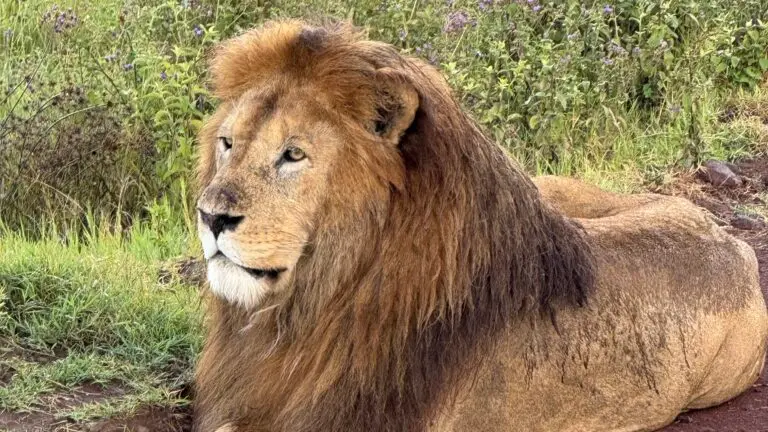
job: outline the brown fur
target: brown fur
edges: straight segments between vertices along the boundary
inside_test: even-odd
[[[418,61],[401,57],[391,46],[365,41],[347,25],[314,30],[296,22],[282,22],[248,33],[221,46],[212,65],[216,93],[225,104],[253,88],[268,88],[278,96],[294,86],[310,85],[333,122],[347,133],[344,161],[331,175],[331,190],[312,224],[315,228],[289,288],[267,302],[275,307],[254,317],[248,312],[211,298],[210,330],[197,374],[196,429],[207,431],[231,421],[239,431],[423,431],[447,392],[457,391],[451,383],[476,369],[503,329],[526,317],[552,316],[558,307],[577,307],[588,300],[594,270],[589,249],[578,226],[542,203],[535,187],[498,147],[487,140],[455,102],[445,81],[432,69]],[[389,80],[413,86],[420,103],[412,123],[395,147],[371,141],[370,124],[380,118],[380,107],[399,105],[375,77],[384,70]],[[216,114],[202,134],[201,185],[208,185],[216,170],[209,147],[217,120]]]

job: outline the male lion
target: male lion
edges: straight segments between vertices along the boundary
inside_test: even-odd
[[[620,197],[565,179],[540,178],[539,189],[463,112],[440,73],[419,60],[402,56],[392,46],[367,40],[347,25],[314,26],[284,20],[247,33],[219,46],[212,63],[213,84],[222,104],[201,132],[199,225],[210,281],[208,336],[196,373],[195,430],[200,431],[546,431],[649,431],[670,423],[682,410],[712,406],[735,396],[754,383],[763,365],[768,319],[758,283],[754,251],[713,224],[702,212],[685,200],[651,195]]]

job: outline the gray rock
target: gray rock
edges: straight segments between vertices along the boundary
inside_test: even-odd
[[[731,221],[731,225],[737,229],[746,230],[760,230],[766,228],[766,224],[763,220],[743,215],[736,215]]]
[[[719,187],[738,187],[742,185],[742,180],[734,171],[734,169],[738,170],[734,165],[719,161],[711,160],[704,163],[702,167],[699,168],[697,174],[701,179]]]

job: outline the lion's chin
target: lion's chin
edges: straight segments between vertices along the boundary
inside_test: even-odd
[[[253,269],[245,268],[234,263],[222,254],[218,254],[207,261],[207,276],[211,291],[217,296],[229,302],[243,307],[247,309],[251,309],[259,305],[268,292],[274,289],[284,269]]]

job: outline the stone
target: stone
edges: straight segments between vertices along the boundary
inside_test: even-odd
[[[742,180],[734,171],[735,166],[721,161],[711,160],[704,163],[697,172],[699,178],[718,187],[738,187],[742,185]]]

